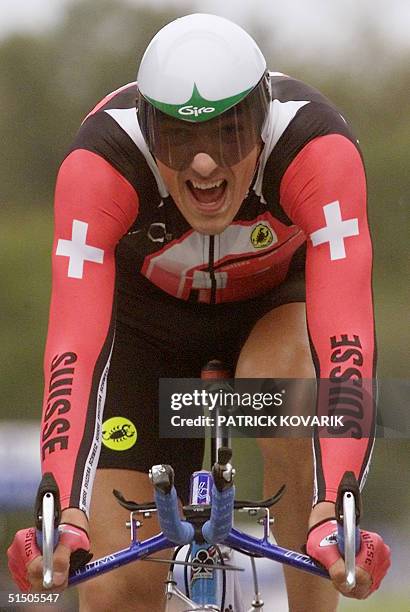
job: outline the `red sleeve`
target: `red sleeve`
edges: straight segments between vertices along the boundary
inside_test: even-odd
[[[359,152],[352,142],[340,135],[327,135],[313,140],[305,146],[287,169],[281,184],[281,204],[288,215],[307,235],[306,286],[306,301],[308,328],[317,376],[320,380],[318,396],[318,414],[329,416],[343,415],[343,427],[316,430],[314,437],[315,483],[314,503],[326,500],[335,502],[338,485],[345,471],[352,470],[363,487],[372,451],[375,422],[375,411],[373,397],[373,382],[375,363],[375,343],[371,280],[372,266],[372,249],[366,213],[366,184],[364,168]]]
[[[115,247],[136,218],[138,210],[138,199],[135,190],[110,164],[97,155],[85,150],[74,150],[63,163],[58,174],[55,197],[55,232],[52,256],[52,291],[47,342],[44,361],[45,387],[41,439],[42,472],[52,471],[60,488],[62,507],[79,507],[88,513],[92,484],[100,450],[102,412],[105,395],[105,386],[114,334]]]

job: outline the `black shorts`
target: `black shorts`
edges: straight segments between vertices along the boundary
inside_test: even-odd
[[[186,302],[168,295],[141,276],[139,282],[141,291],[139,299],[130,302],[126,295],[119,293],[118,302],[115,340],[109,373],[103,423],[114,417],[121,417],[130,420],[137,431],[137,439],[129,449],[120,451],[124,444],[110,444],[111,449],[103,442],[98,468],[118,468],[147,472],[152,465],[162,463],[170,464],[174,467],[176,485],[179,496],[186,502],[188,497],[190,473],[202,467],[204,439],[177,439],[159,438],[158,411],[158,378],[199,377],[203,364],[212,359],[222,359],[233,370],[243,345],[256,322],[269,311],[284,304],[305,301],[305,282],[303,269],[292,272],[282,284],[268,293],[253,299],[241,302],[232,302],[214,305]],[[117,435],[107,425],[103,426],[103,440]],[[119,419],[117,427],[132,439],[130,425],[123,430]]]

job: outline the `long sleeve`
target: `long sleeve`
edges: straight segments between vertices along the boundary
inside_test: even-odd
[[[345,471],[353,470],[362,487],[366,477],[374,441],[375,409],[373,386],[376,355],[371,281],[372,267],[372,249],[366,213],[366,181],[362,160],[356,146],[344,136],[333,134],[319,137],[309,142],[297,155],[284,174],[281,185],[281,204],[288,215],[307,235],[306,286],[306,301],[308,328],[313,359],[319,384],[317,410],[320,415],[344,415],[342,427],[315,430],[314,437],[315,483],[314,502],[335,501],[338,485]]]
[[[60,488],[62,507],[78,507],[88,513],[93,480],[98,461],[101,442],[101,426],[107,376],[114,335],[115,293],[115,252],[116,246],[138,214],[138,198],[135,190],[119,172],[100,156],[85,150],[77,149],[66,158],[59,171],[55,196],[55,233],[52,254],[52,290],[47,341],[44,362],[45,386],[41,436],[41,456],[43,472],[52,471]]]

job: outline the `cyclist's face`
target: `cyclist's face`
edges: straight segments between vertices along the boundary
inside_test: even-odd
[[[257,144],[242,160],[235,165],[228,167],[218,166],[217,162],[207,153],[200,152],[195,155],[187,168],[182,170],[174,170],[157,159],[158,168],[176,205],[184,217],[194,230],[204,234],[213,235],[221,233],[233,220],[246,196],[254,174],[261,146]]]

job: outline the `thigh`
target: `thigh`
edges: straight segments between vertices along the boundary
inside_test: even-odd
[[[306,320],[305,302],[295,302],[282,305],[269,311],[256,322],[242,348],[237,362],[236,377],[247,378],[315,378],[315,373],[310,348]]]
[[[296,378],[301,380],[292,387],[293,399],[288,398],[286,409],[294,413],[313,413],[315,402],[314,384],[305,385],[303,379],[314,379],[315,375],[308,338],[304,303],[293,303],[281,306],[267,313],[256,323],[242,349],[237,365],[236,376],[247,378]],[[311,439],[307,437],[296,439],[272,439],[267,438],[258,440],[264,463],[264,494],[267,498],[283,483],[287,484],[285,496],[273,510],[275,518],[274,532],[279,544],[297,551],[305,543],[312,498],[313,482],[313,459]],[[319,611],[336,609],[338,597],[336,592],[330,583],[291,568],[284,567],[290,610],[299,610],[312,609]]]
[[[119,322],[116,331],[116,337],[107,384],[107,391],[102,428],[102,443],[99,467],[140,472],[147,474],[151,466],[155,464],[164,463],[172,465],[175,472],[175,483],[179,497],[185,502],[187,501],[190,474],[202,466],[204,441],[200,439],[168,439],[159,437],[159,378],[164,377],[190,377],[197,366],[192,356],[187,356],[182,350],[177,354],[159,350],[138,332]],[[141,492],[136,488],[131,495],[141,501]],[[200,364],[200,357],[196,358]]]
[[[315,375],[310,349],[306,323],[305,304],[301,302],[283,305],[267,313],[256,323],[242,349],[236,368],[236,376],[242,378],[292,378],[299,379],[289,389],[285,404],[285,413],[302,414],[313,413],[315,404],[315,388],[313,382]],[[265,493],[271,495],[274,488],[286,482],[288,490],[287,498],[297,499],[304,509],[303,514],[307,520],[312,495],[313,479],[313,471],[311,439],[307,437],[302,439],[262,438],[257,441],[264,460],[264,473]],[[277,510],[286,520],[286,514],[279,503]],[[303,524],[302,531],[307,527]]]
[[[300,338],[300,343],[304,346],[308,345],[305,320],[305,279],[304,270],[293,270],[284,282],[262,295],[247,301],[217,305],[218,332],[221,338],[222,355],[228,355],[228,365],[237,370],[237,376],[242,377],[268,377],[272,376],[272,338],[275,343],[275,350],[282,351],[289,335],[289,331],[293,334],[290,344]],[[275,365],[275,376],[280,377],[279,358],[274,361]],[[283,323],[287,324],[287,331],[283,329]],[[282,353],[281,358],[285,357]]]

